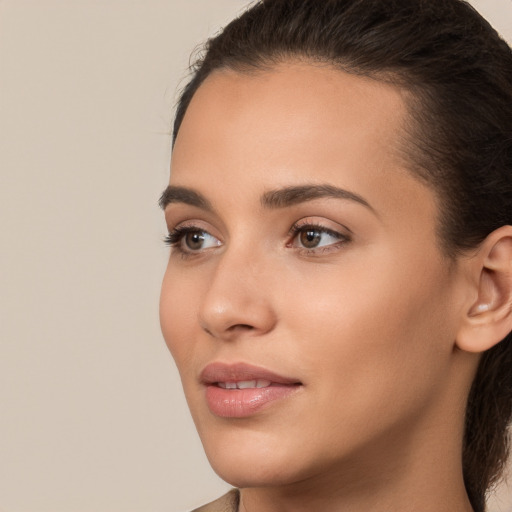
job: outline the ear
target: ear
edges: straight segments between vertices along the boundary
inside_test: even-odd
[[[467,306],[464,317],[456,338],[456,346],[462,350],[469,352],[482,352],[497,344],[507,336],[512,330],[512,226],[502,226],[487,236],[480,246],[476,254],[471,258],[469,266],[471,270],[473,286],[476,293],[472,294],[471,304]]]

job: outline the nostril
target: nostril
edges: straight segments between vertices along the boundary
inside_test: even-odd
[[[234,324],[226,329],[224,332],[227,333],[234,334],[251,331],[255,329],[255,327],[251,325],[247,324]],[[217,333],[215,329],[211,329],[203,325],[202,326],[203,331],[214,338],[218,337],[222,337],[222,333]]]
[[[237,324],[232,326],[227,330],[231,331],[242,330],[253,330],[254,328],[255,327],[247,324]]]

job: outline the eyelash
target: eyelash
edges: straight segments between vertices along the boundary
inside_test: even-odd
[[[313,255],[324,254],[338,249],[352,240],[351,236],[328,228],[320,224],[308,222],[303,224],[296,224],[292,226],[287,235],[292,238],[285,247],[294,248],[302,255]],[[207,231],[196,226],[178,226],[168,233],[164,240],[165,244],[169,246],[185,258],[200,254],[201,250],[195,251],[183,248],[181,244],[185,236],[192,233],[205,233],[211,236]],[[313,231],[321,234],[325,234],[337,239],[338,242],[314,248],[298,247],[294,247],[293,244],[299,235],[309,231]]]
[[[174,247],[178,245],[186,234],[192,232],[198,232],[202,231],[198,228],[192,227],[177,227],[168,233],[164,240],[165,244],[171,247]]]

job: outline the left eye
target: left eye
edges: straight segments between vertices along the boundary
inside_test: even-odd
[[[308,249],[314,249],[336,244],[342,241],[346,241],[347,237],[341,234],[323,227],[311,226],[305,226],[296,229],[292,246]]]

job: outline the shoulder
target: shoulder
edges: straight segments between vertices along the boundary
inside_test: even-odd
[[[229,492],[220,498],[210,503],[193,510],[192,512],[237,512],[239,503],[239,491],[236,489],[234,489]]]

